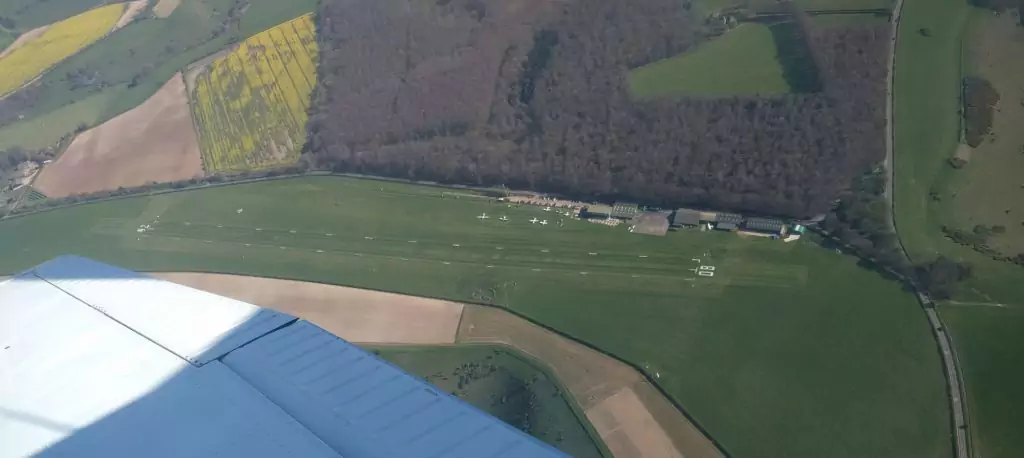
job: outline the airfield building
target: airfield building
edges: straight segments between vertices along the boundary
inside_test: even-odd
[[[581,215],[586,218],[609,218],[611,215],[613,210],[611,206],[602,204],[593,204],[585,207]]]
[[[664,236],[668,231],[670,226],[668,214],[660,212],[644,212],[633,219],[633,233],[649,235]]]
[[[772,235],[784,235],[785,231],[785,223],[780,220],[765,218],[748,218],[743,224],[743,229],[746,231]]]
[[[674,227],[698,227],[701,223],[701,212],[692,209],[680,208],[673,213],[671,219],[671,225]]]
[[[638,204],[623,202],[616,202],[613,206],[610,216],[614,218],[624,219],[626,220],[634,218],[641,213],[641,211]]]
[[[305,320],[78,257],[67,256],[56,259],[0,283],[0,439],[0,457],[205,457],[414,458],[430,456],[452,458],[566,458],[562,453]]]

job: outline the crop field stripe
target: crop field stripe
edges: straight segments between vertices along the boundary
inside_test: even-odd
[[[253,139],[253,133],[256,129],[249,125],[249,121],[246,116],[238,116],[240,127],[237,137],[240,143],[234,150],[242,152],[241,156],[237,155],[230,155],[232,169],[242,169],[248,165],[244,159],[246,157],[256,150],[256,143]],[[227,57],[227,66],[233,78],[233,83],[238,86],[243,87],[250,91],[250,101],[251,99],[251,85],[244,73],[237,71],[232,67],[232,63],[237,63],[240,70],[245,64],[237,54],[232,54]],[[229,106],[230,109],[241,112],[244,107],[241,101],[235,106]],[[227,150],[223,154],[228,155]]]
[[[299,57],[292,47],[290,41],[290,37],[283,32],[277,31],[281,37],[279,42],[272,35],[271,39],[275,41],[278,54],[284,61],[285,68],[296,90],[296,94],[304,110],[308,108],[309,97],[303,97],[302,94],[310,94],[312,91],[312,86],[305,76],[302,66],[299,62]],[[297,72],[290,67],[298,67]],[[294,75],[298,72],[298,78]]]
[[[265,51],[261,56],[267,64],[267,68],[273,79],[274,87],[284,103],[284,107],[278,106],[274,108],[280,109],[285,108],[289,119],[292,121],[292,128],[288,129],[287,135],[290,139],[294,132],[298,131],[300,124],[304,125],[301,119],[297,117],[295,108],[299,108],[300,112],[305,112],[293,81],[287,71],[287,65],[277,49],[277,45],[269,32],[265,35],[259,38],[259,43],[264,47]]]
[[[267,107],[268,111],[275,113],[275,118],[280,120],[279,125],[283,122],[291,121],[290,125],[294,125],[295,120],[290,115],[290,113],[281,113],[281,107],[284,103],[281,96],[279,86],[271,82],[265,82],[263,74],[265,71],[273,77],[273,73],[267,60],[264,52],[260,52],[254,59],[250,58],[253,62],[252,69],[261,86],[261,91],[264,95],[264,99],[267,103]],[[259,40],[260,35],[249,38],[258,46],[263,46]],[[271,132],[271,137],[272,141],[277,142],[276,133],[274,128]]]
[[[284,129],[272,129],[270,135],[275,148],[285,145],[284,140],[290,140],[292,131],[297,130],[298,121],[294,117],[289,106],[288,99],[285,95],[285,91],[275,75],[273,63],[270,61],[267,50],[274,47],[272,43],[268,46],[263,41],[263,34],[252,37],[263,50],[259,55],[258,73],[262,83],[265,73],[270,75],[269,91],[271,95],[269,108],[276,113],[275,118],[279,120],[279,126]]]
[[[302,35],[296,26],[295,21],[290,25],[293,33],[288,38],[288,44],[300,65],[302,76],[306,83],[307,87],[312,88],[315,86],[316,74],[316,70],[306,48],[301,41]]]
[[[315,57],[314,68],[319,62],[319,50],[316,41],[316,35],[315,26],[310,17],[307,16],[304,21],[300,21],[299,26],[305,29],[305,34],[300,36],[302,42],[307,51],[307,56],[308,54],[313,61]]]

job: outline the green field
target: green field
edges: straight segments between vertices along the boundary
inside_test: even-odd
[[[1020,355],[1024,355],[1020,307],[1024,304],[1024,268],[993,259],[943,238],[939,227],[952,221],[997,224],[1008,204],[1012,212],[1019,200],[1019,189],[1010,189],[1007,184],[1012,179],[1019,187],[1018,158],[1008,158],[995,148],[1009,145],[984,145],[971,155],[971,161],[964,170],[956,171],[945,164],[957,149],[959,122],[959,97],[962,61],[968,72],[975,69],[970,55],[961,57],[961,49],[971,50],[971,41],[962,44],[968,19],[993,15],[989,12],[970,9],[963,0],[906,0],[897,51],[897,68],[895,76],[895,212],[897,229],[912,258],[923,260],[942,254],[971,263],[975,276],[956,292],[957,300],[981,305],[977,306],[943,306],[942,311],[959,352],[965,378],[973,449],[983,458],[1018,457],[1024,455],[1024,445],[1019,436],[1022,375]],[[1019,69],[1018,59],[1003,60],[991,76]],[[1010,142],[1018,127],[1011,121],[1005,139]],[[939,202],[929,197],[933,192],[941,196]],[[971,30],[978,34],[979,22],[975,22]],[[1007,311],[991,304],[1007,304]],[[931,37],[921,33],[922,28],[930,31]],[[1009,114],[1018,108],[1007,108]],[[989,201],[981,201],[987,193]]]
[[[941,313],[955,341],[960,358],[968,392],[968,406],[970,413],[970,427],[974,456],[982,458],[1017,458],[1024,454],[1024,437],[1020,434],[1024,419],[1024,389],[1024,307],[958,306],[948,305],[941,308]]]
[[[0,221],[0,273],[16,272],[63,253],[75,253],[140,270],[203,270],[293,278],[504,306],[661,375],[658,382],[734,457],[948,457],[950,453],[948,410],[940,364],[927,323],[913,296],[847,257],[808,242],[788,243],[739,237],[728,233],[673,232],[665,237],[640,236],[625,230],[564,218],[536,207],[513,207],[463,191],[445,194],[438,188],[335,177],[306,177],[104,202]],[[714,277],[694,277],[695,259],[716,268]],[[526,221],[534,217],[551,221],[546,227]]]
[[[783,74],[783,69],[779,62],[779,51],[776,47],[770,27],[757,24],[743,24],[689,52],[640,67],[631,71],[628,80],[631,96],[640,99],[676,95],[722,96],[745,95],[773,95],[789,93],[790,89]]]
[[[277,24],[315,10],[315,1],[279,2],[275,0],[250,0],[244,14],[216,38],[212,38],[213,32],[225,22],[233,0],[184,0],[168,18],[146,18],[138,20],[59,64],[40,79],[47,88],[29,111],[24,113],[25,119],[0,128],[0,145],[15,145],[30,148],[48,145],[81,124],[92,126],[137,106],[153,94],[176,73],[191,63],[246,38],[264,24]],[[77,71],[98,72],[105,86],[100,93],[91,85],[78,84],[66,76]]]
[[[381,357],[409,372],[422,378],[468,403],[559,449],[575,458],[591,458],[610,457],[610,453],[601,453],[605,449],[582,412],[556,379],[532,359],[500,345],[461,345],[450,347],[381,347],[372,349]]]
[[[989,245],[1009,256],[1024,252],[1024,190],[1020,172],[1024,169],[1024,130],[1019,128],[1024,120],[1024,105],[1018,102],[1024,99],[1024,90],[1019,83],[1024,76],[1024,60],[1018,59],[1024,52],[1024,30],[1012,15],[995,16],[989,10],[974,9],[972,13],[964,44],[964,74],[980,76],[990,81],[1001,96],[993,124],[992,137],[970,152],[968,165],[954,174],[945,197],[948,203],[945,210],[951,225],[969,230],[976,225],[1004,226],[1005,233],[989,237]]]

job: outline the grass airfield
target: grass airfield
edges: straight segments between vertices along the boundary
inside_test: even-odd
[[[336,177],[310,177],[239,185],[90,204],[0,221],[0,273],[16,272],[63,253],[77,253],[142,271],[209,271],[291,278],[489,304],[507,308],[641,367],[733,456],[950,456],[948,409],[938,355],[924,317],[914,299],[898,285],[856,265],[854,259],[807,242],[790,243],[689,230],[653,237],[572,219],[532,206],[515,207],[465,190]],[[694,276],[701,265],[715,267],[713,277]],[[549,220],[547,226],[528,222],[533,218]]]

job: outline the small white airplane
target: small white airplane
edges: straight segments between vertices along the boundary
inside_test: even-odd
[[[540,221],[540,224],[543,225],[547,225],[548,223],[548,221],[547,220],[544,220]]]
[[[543,211],[548,212],[549,212],[553,209],[550,207],[544,207]]]
[[[528,221],[532,224],[538,223],[540,221],[535,217]]]
[[[507,216],[502,215],[499,219],[500,221],[507,222],[509,220]]]
[[[477,216],[478,219],[487,219],[491,218],[485,213],[480,214],[482,215]]]

